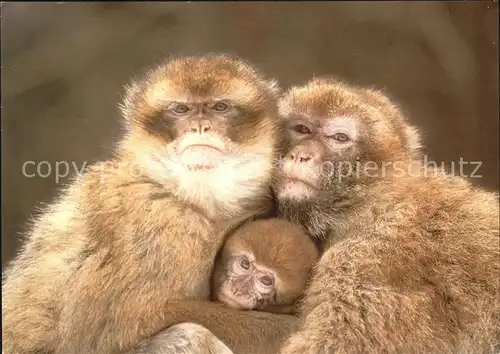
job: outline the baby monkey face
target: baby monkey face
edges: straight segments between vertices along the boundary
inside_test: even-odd
[[[226,270],[221,277],[221,285],[216,299],[235,309],[244,310],[256,309],[272,302],[276,294],[276,283],[275,285],[276,274],[271,270],[258,264],[251,256],[244,254],[240,254],[230,259]]]
[[[212,280],[212,297],[235,309],[246,310],[254,309],[282,313],[289,313],[294,311],[294,304],[304,290],[311,271],[319,256],[316,246],[302,228],[282,219],[264,219],[250,222],[240,227],[227,240],[215,264],[214,274]]]

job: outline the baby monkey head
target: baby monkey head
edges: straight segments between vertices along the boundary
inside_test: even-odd
[[[316,220],[321,219],[323,214],[331,214],[343,206],[347,206],[362,195],[367,188],[377,182],[394,175],[394,169],[398,163],[403,170],[418,156],[419,138],[415,129],[408,125],[397,107],[381,92],[374,90],[354,87],[333,79],[314,79],[306,85],[292,88],[283,98],[279,105],[280,113],[284,120],[286,132],[285,153],[280,159],[281,175],[275,188],[282,214],[291,220],[308,218]],[[308,229],[315,237],[318,232]],[[299,220],[302,225],[307,223]]]
[[[237,229],[227,240],[216,262],[212,282],[212,292],[214,299],[218,300],[235,309],[248,310],[254,309],[280,313],[293,312],[293,306],[304,290],[311,271],[319,256],[314,243],[302,229],[285,220],[279,219],[266,219],[249,222]]]
[[[180,197],[200,205],[204,199],[219,199],[228,205],[241,202],[241,198],[255,196],[256,190],[266,185],[275,159],[277,140],[277,89],[275,81],[267,80],[252,67],[244,62],[221,55],[207,55],[198,57],[187,57],[171,60],[151,71],[141,80],[132,83],[128,88],[122,109],[126,123],[127,134],[122,144],[123,151],[137,162],[146,176],[158,182]]]

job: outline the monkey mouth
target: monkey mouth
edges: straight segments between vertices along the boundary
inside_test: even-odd
[[[194,171],[206,171],[211,170],[217,167],[215,166],[217,165],[201,165],[198,164],[194,165],[187,165],[188,169]]]
[[[247,304],[243,304],[236,300],[232,297],[227,295],[222,292],[218,294],[218,300],[223,303],[227,305],[229,307],[236,310],[250,310],[253,308]]]
[[[311,181],[301,178],[289,176],[285,176],[283,185],[291,184],[296,185],[306,186],[305,187],[313,190],[317,190],[318,189],[315,184]]]
[[[315,168],[311,169],[304,168],[290,163],[285,163],[281,170],[282,184],[285,185],[289,184],[294,185],[307,187],[309,189],[318,190],[318,172]]]
[[[299,200],[304,200],[312,198],[317,194],[318,188],[308,181],[294,177],[285,178],[280,187],[278,193],[278,198],[289,198]]]
[[[214,150],[220,153],[222,153],[222,150],[219,148],[215,146],[207,144],[191,144],[193,145],[189,145],[183,148],[180,152],[181,155],[185,153],[187,151],[191,149],[195,149],[201,151],[206,150],[207,152],[214,151]]]
[[[217,167],[222,161],[224,156],[223,151],[219,148],[212,145],[204,144],[194,144],[186,147],[181,150],[179,154],[183,164],[191,170],[196,171],[204,171],[213,169]]]

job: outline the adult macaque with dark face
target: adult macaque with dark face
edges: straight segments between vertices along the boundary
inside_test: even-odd
[[[316,79],[303,86],[292,88],[281,101],[280,110],[287,123],[287,153],[282,165],[282,176],[275,187],[281,216],[303,226],[313,237],[323,241],[326,249],[318,263],[301,308],[301,328],[289,338],[280,354],[363,353],[493,353],[500,340],[500,252],[498,196],[475,188],[466,180],[422,164],[419,155],[419,138],[415,129],[408,124],[396,106],[379,91],[353,87],[339,81]]]
[[[301,228],[282,219],[263,219],[244,224],[231,235],[226,242],[216,262],[212,282],[212,297],[232,308],[240,310],[258,310],[277,313],[294,313],[296,304],[305,289],[312,269],[318,258],[318,251],[310,238]]]
[[[234,350],[263,353],[265,349],[272,354],[295,321],[292,316],[282,316],[259,312],[245,314],[208,302],[214,259],[224,240],[225,230],[255,214],[267,214],[270,202],[270,187],[278,142],[277,90],[273,81],[267,80],[247,63],[223,56],[211,55],[176,59],[166,62],[129,87],[123,106],[126,133],[111,160],[91,166],[69,186],[66,191],[37,218],[20,253],[7,269],[2,290],[3,334],[3,350],[5,354],[43,353],[72,354],[111,354],[128,352],[182,352],[186,333],[194,333],[199,326],[182,324],[160,332],[169,326],[188,320],[194,320],[210,329]],[[211,342],[201,341],[194,344],[201,351],[212,342],[216,351],[229,349],[215,339]]]
[[[304,86],[292,88],[281,101],[280,111],[286,122],[285,156],[281,161],[281,174],[275,183],[280,215],[301,226],[314,238],[324,244],[325,251],[317,264],[300,309],[300,328],[289,337],[278,353],[285,354],[360,353],[456,353],[465,354],[498,352],[500,340],[500,252],[498,195],[476,189],[462,177],[455,177],[421,162],[419,137],[415,128],[408,124],[397,107],[379,91],[354,87],[338,81],[317,79]],[[199,328],[194,332],[204,340],[219,344],[213,333]],[[190,340],[200,342],[199,338],[192,336]]]

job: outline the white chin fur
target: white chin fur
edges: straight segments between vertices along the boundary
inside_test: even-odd
[[[287,181],[279,187],[278,192],[278,198],[300,200],[306,200],[314,197],[316,191],[313,188],[302,182],[293,180],[295,181]]]
[[[213,167],[222,163],[224,157],[222,153],[218,150],[214,148],[208,147],[192,146],[194,147],[189,147],[182,153],[180,158],[181,162],[185,165],[196,165],[209,167]]]
[[[269,183],[272,164],[265,156],[253,154],[246,154],[244,158],[228,158],[214,168],[206,169],[191,169],[181,164],[166,160],[163,164],[151,161],[150,170],[159,181],[164,180],[169,184],[173,182],[174,192],[186,200],[204,209],[212,216],[222,213],[229,216],[238,214],[241,210],[243,200],[252,199],[261,194],[264,186]]]

